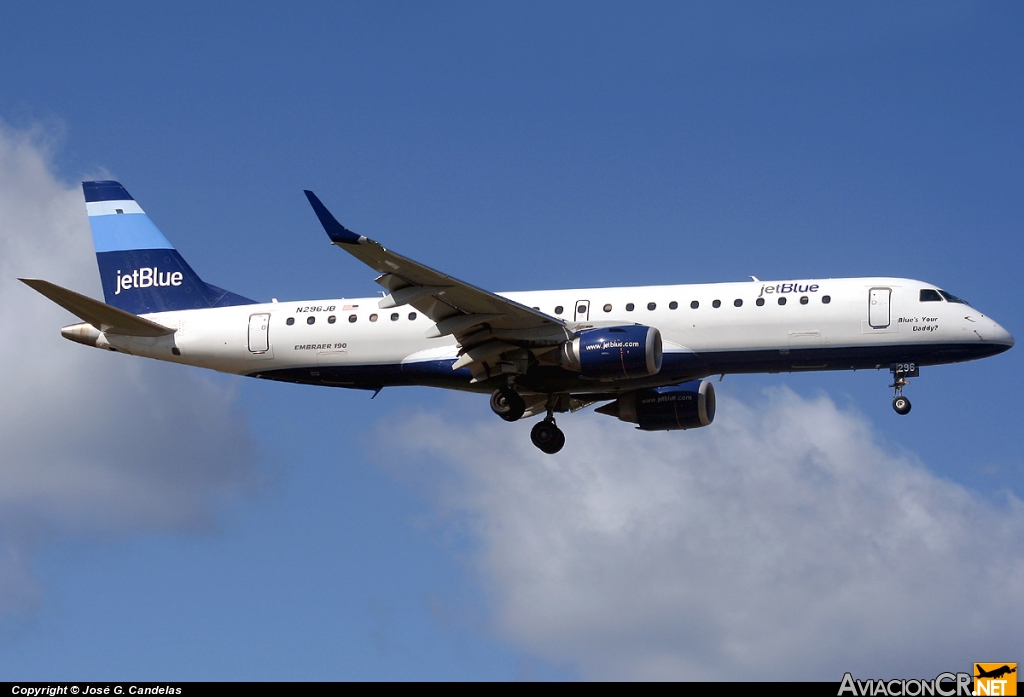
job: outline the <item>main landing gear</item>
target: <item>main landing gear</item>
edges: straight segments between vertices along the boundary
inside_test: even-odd
[[[553,414],[557,403],[553,396],[549,396],[547,415],[543,420],[534,425],[531,431],[531,439],[534,445],[542,451],[548,454],[553,454],[558,452],[564,447],[565,441],[564,433],[557,427]],[[490,405],[495,414],[507,421],[511,422],[519,420],[524,414],[526,410],[526,401],[518,394],[513,385],[509,384],[496,390],[491,396]]]
[[[526,405],[525,401],[510,384],[496,390],[492,395],[490,400],[490,404],[492,411],[504,420],[511,422],[519,420],[523,415],[526,409]]]
[[[565,444],[565,437],[563,432],[558,428],[552,415],[550,413],[544,419],[536,424],[531,431],[531,439],[534,445],[546,454],[554,454],[560,451]]]
[[[903,388],[910,384],[906,377],[917,377],[919,374],[919,367],[914,363],[902,363],[891,366],[890,371],[893,375],[894,383],[889,387],[895,390],[892,405],[894,410],[901,415],[905,415],[910,412],[912,406],[910,400],[902,394]]]

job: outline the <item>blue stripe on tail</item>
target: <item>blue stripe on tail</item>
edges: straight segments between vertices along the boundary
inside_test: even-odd
[[[120,183],[112,181],[82,182],[106,304],[136,314],[251,304],[255,301],[203,282],[163,235]]]
[[[173,249],[173,247],[160,231],[145,214],[117,214],[113,215],[90,215],[90,223],[96,252],[100,253],[133,249]]]
[[[117,201],[134,200],[119,182],[106,180],[108,181],[99,181],[83,182],[83,189],[87,203],[102,201]]]

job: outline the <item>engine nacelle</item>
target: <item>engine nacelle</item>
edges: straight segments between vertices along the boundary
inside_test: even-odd
[[[604,414],[615,416],[621,420],[637,424],[640,430],[651,431],[687,429],[705,427],[713,422],[716,409],[716,400],[713,384],[706,380],[698,380],[674,386],[641,389],[629,393],[609,404],[595,410]]]
[[[561,365],[588,378],[611,379],[621,379],[645,377],[656,374],[660,371],[662,363],[662,341],[660,333],[656,328],[639,325],[597,328],[582,331],[577,337],[563,345]]]

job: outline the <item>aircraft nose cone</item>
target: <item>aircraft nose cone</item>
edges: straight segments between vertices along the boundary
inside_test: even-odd
[[[1005,345],[1007,349],[1011,348],[1015,343],[1014,339],[1010,333],[1007,330],[997,323],[993,322],[993,328],[990,333],[991,335],[990,342]]]
[[[1009,347],[1011,347],[1015,344],[1015,340],[1009,332],[1001,326],[997,325],[997,327],[999,334],[999,340],[1004,343]]]

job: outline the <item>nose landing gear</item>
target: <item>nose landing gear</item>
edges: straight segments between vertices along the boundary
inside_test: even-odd
[[[901,363],[893,364],[890,369],[894,379],[894,383],[889,387],[894,389],[893,409],[900,415],[907,415],[911,410],[911,403],[909,399],[902,394],[903,388],[909,384],[908,377],[915,377],[919,376],[919,367],[914,363]]]
[[[901,415],[905,415],[909,413],[912,405],[909,399],[899,394],[893,398],[893,407],[896,412]]]

